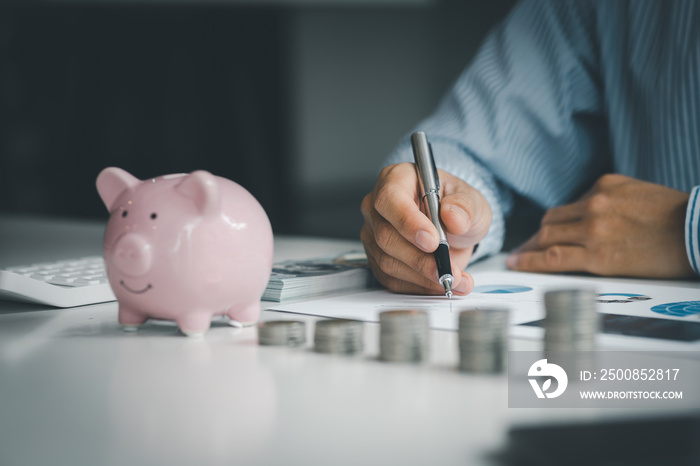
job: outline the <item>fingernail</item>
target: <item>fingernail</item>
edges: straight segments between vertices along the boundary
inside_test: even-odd
[[[509,268],[515,268],[517,265],[519,257],[517,254],[512,254],[506,258],[506,266]]]
[[[451,205],[449,209],[462,219],[467,223],[465,224],[469,224],[470,220],[468,215],[463,209],[458,206],[454,205]]]
[[[416,243],[418,247],[428,252],[432,250],[433,239],[432,235],[428,232],[424,230],[420,230],[416,236]]]

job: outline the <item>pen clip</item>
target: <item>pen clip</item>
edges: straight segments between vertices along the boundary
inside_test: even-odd
[[[432,166],[435,182],[437,194],[439,195],[440,185],[440,181],[436,165],[432,148],[432,144],[428,141],[428,146],[430,153],[430,159]]]

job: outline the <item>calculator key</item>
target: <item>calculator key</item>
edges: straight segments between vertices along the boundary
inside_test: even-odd
[[[59,285],[73,285],[77,278],[71,277],[67,277],[57,276],[59,277],[55,277],[50,280],[48,280],[49,283]]]
[[[91,279],[79,278],[74,281],[73,284],[80,286],[81,285],[97,285],[104,282],[98,279]]]

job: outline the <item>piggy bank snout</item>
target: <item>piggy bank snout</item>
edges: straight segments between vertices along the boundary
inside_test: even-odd
[[[121,273],[132,276],[142,276],[150,270],[153,260],[153,254],[151,244],[143,237],[137,234],[131,233],[124,236],[117,241],[112,258],[112,263]]]

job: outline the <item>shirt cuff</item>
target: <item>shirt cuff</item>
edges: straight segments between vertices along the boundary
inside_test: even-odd
[[[685,234],[686,250],[690,264],[696,274],[700,275],[700,226],[699,222],[700,216],[700,186],[696,186],[691,191],[686,213],[685,228]]]

